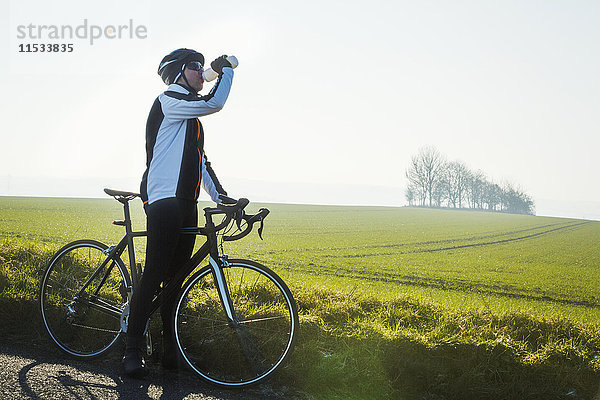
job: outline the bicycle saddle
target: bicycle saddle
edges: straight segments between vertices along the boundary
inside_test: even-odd
[[[106,188],[105,187],[104,192],[110,196],[123,198],[132,199],[140,196],[140,194],[132,192],[120,191]]]

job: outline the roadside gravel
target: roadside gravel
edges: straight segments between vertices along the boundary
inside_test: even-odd
[[[286,392],[285,388],[276,390],[267,384],[258,387],[244,390],[221,390],[204,383],[187,371],[179,373],[162,370],[158,364],[150,362],[151,374],[147,379],[141,381],[121,377],[119,369],[119,360],[115,355],[109,358],[86,361],[69,359],[56,350],[35,343],[0,343],[0,399],[9,399],[159,399],[163,400],[180,399],[223,400],[298,398]]]

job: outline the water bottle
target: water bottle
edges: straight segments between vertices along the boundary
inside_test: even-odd
[[[204,81],[208,82],[212,81],[218,77],[218,73],[213,70],[209,67],[210,68],[205,69],[203,73],[203,77]],[[238,65],[238,61],[236,57],[234,56],[229,56],[225,59],[233,66],[231,67],[235,69]]]

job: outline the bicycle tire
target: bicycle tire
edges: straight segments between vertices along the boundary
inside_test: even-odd
[[[39,301],[42,323],[52,342],[63,352],[73,357],[90,359],[101,356],[115,345],[121,333],[120,313],[127,302],[127,289],[130,285],[129,274],[120,258],[113,258],[108,261],[95,279],[91,280],[85,291],[79,297],[75,295],[107,257],[108,246],[96,240],[79,240],[70,243],[61,248],[50,260],[40,282]]]
[[[237,259],[229,260],[229,264],[223,270],[239,324],[229,324],[215,286],[211,268],[207,266],[198,271],[186,282],[179,295],[174,313],[175,334],[178,348],[185,363],[205,381],[223,387],[241,387],[255,384],[271,376],[273,372],[282,366],[289,357],[295,343],[298,324],[298,310],[294,299],[289,289],[280,277],[268,268],[254,261]]]

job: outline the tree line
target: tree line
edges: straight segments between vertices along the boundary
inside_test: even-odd
[[[480,171],[473,171],[460,161],[448,161],[435,147],[426,147],[421,149],[417,155],[412,157],[410,166],[406,169],[406,177],[408,181],[406,192],[406,199],[410,206],[464,208],[531,215],[535,214],[535,205],[531,197],[522,190],[510,183],[498,184],[490,180]]]

